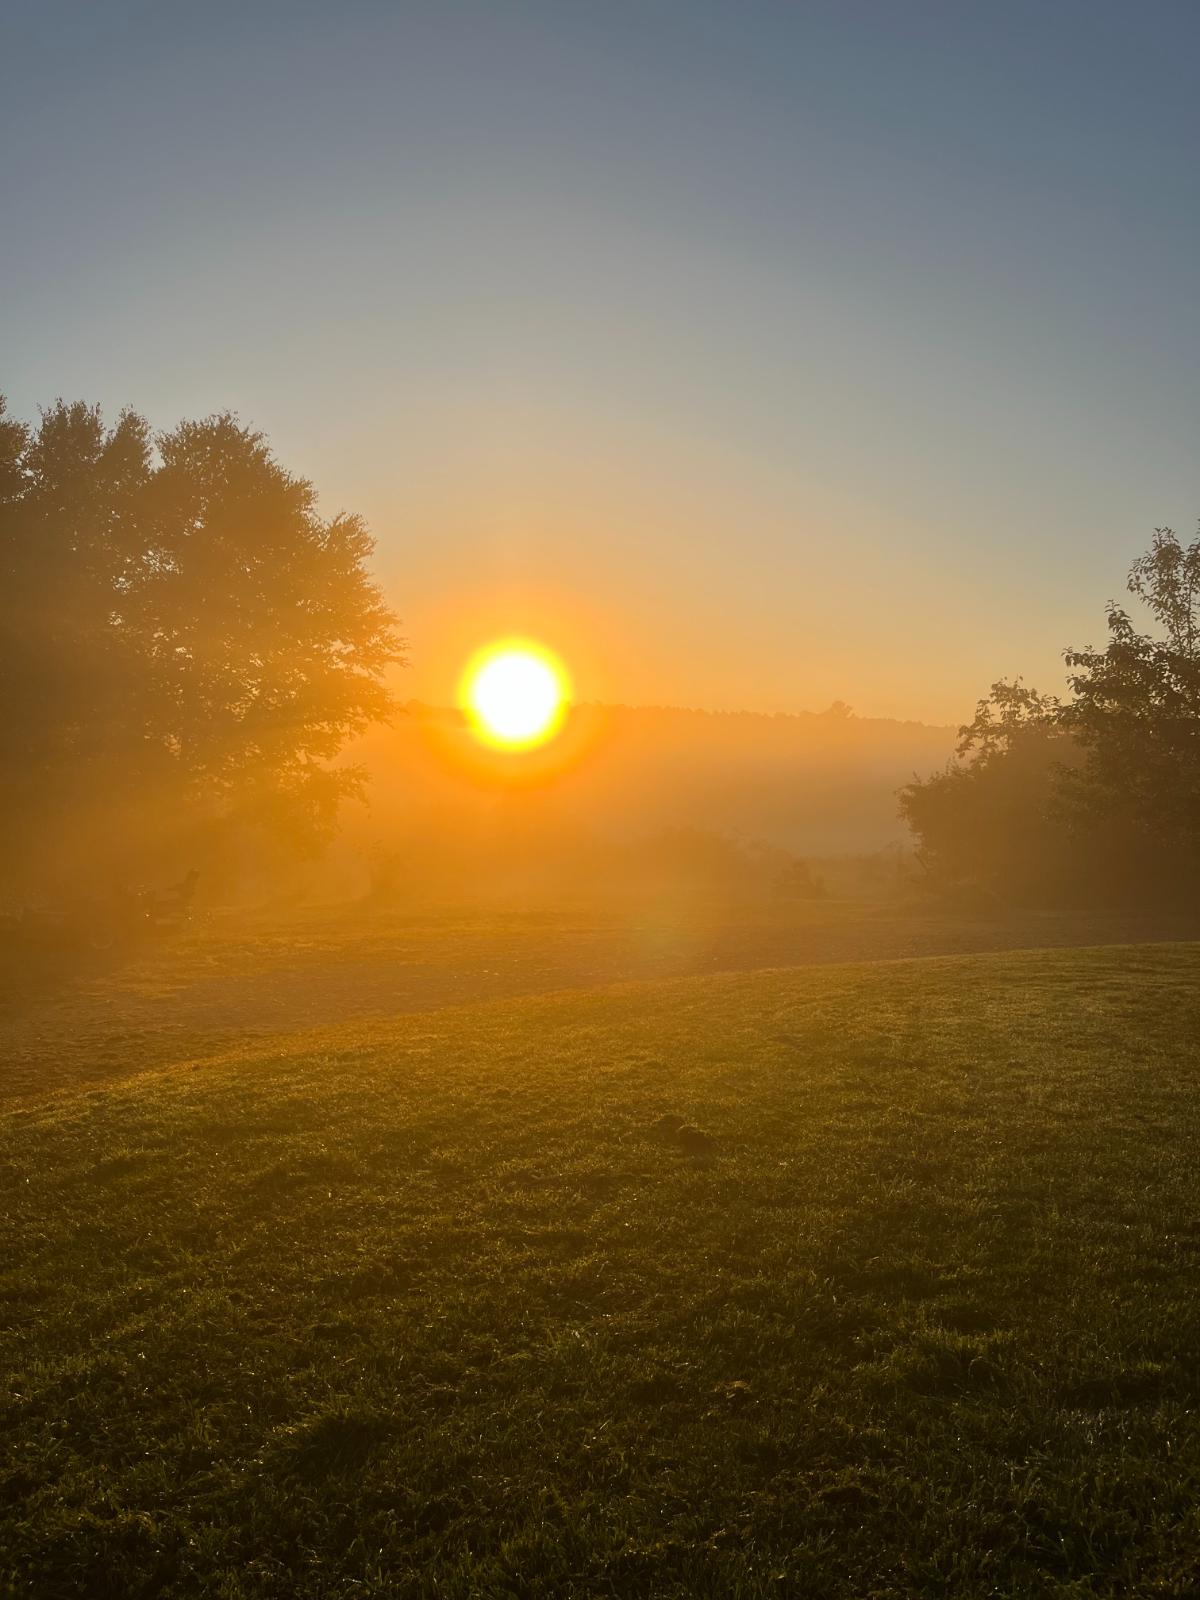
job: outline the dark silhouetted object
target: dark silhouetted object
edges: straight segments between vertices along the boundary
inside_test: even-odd
[[[1069,699],[1041,695],[1017,681],[997,683],[961,735],[957,760],[940,773],[908,785],[900,794],[901,811],[916,836],[934,884],[946,891],[970,882],[1022,903],[1192,903],[1200,883],[1200,538],[1186,547],[1165,527],[1131,569],[1127,588],[1147,604],[1162,634],[1139,633],[1124,608],[1110,603],[1106,649],[1067,649]]]
[[[108,429],[96,407],[58,402],[30,429],[0,413],[0,801],[0,861],[7,886],[26,888],[34,877],[71,881],[152,876],[231,839],[286,838],[290,847],[311,847],[330,833],[339,802],[360,788],[361,773],[331,764],[347,737],[390,712],[382,675],[402,655],[395,620],[366,569],[372,541],[358,517],[320,518],[312,485],[278,466],[262,437],[226,414],[184,424],[153,439],[144,420],[128,410]]]

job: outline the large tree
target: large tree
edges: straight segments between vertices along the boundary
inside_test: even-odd
[[[4,877],[17,884],[50,867],[95,878],[163,858],[202,838],[255,829],[309,847],[329,835],[339,802],[361,788],[361,773],[332,762],[348,737],[391,711],[384,673],[402,657],[396,623],[366,567],[372,540],[357,516],[320,517],[313,486],[280,467],[262,437],[227,414],[187,423],[154,439],[143,419],[127,411],[109,428],[96,407],[58,402],[31,428],[0,415],[0,790]]]
[[[1171,529],[1162,528],[1129,573],[1128,590],[1146,604],[1157,630],[1140,631],[1123,605],[1109,604],[1106,648],[1066,649],[1069,695],[1044,697],[1018,683],[997,683],[962,734],[957,758],[946,770],[901,790],[900,805],[935,875],[948,882],[969,881],[1024,900],[1193,900],[1200,885],[1200,539],[1185,547]]]
[[[1060,721],[1082,752],[1083,760],[1062,786],[1061,804],[1082,819],[1140,827],[1170,849],[1188,873],[1200,862],[1200,537],[1185,547],[1170,528],[1157,529],[1149,551],[1133,564],[1127,587],[1146,604],[1161,632],[1140,633],[1125,608],[1114,603],[1108,606],[1108,641],[1104,650],[1072,649],[1066,652],[1072,698],[1063,706]]]

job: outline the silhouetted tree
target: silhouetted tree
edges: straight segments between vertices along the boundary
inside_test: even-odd
[[[1067,649],[1069,698],[1043,696],[1017,682],[997,684],[962,733],[956,760],[944,771],[902,789],[899,804],[932,871],[945,882],[971,881],[1020,899],[1188,899],[1200,881],[1200,539],[1186,547],[1165,527],[1129,572],[1128,589],[1146,603],[1163,636],[1139,633],[1126,610],[1113,602],[1107,609],[1109,637],[1105,650]]]
[[[152,438],[144,420],[128,411],[106,428],[98,408],[58,402],[30,429],[0,414],[0,691],[6,711],[0,730],[1,845],[10,879],[50,849],[72,864],[138,855],[171,833],[253,824],[309,847],[330,833],[339,801],[361,788],[361,773],[330,765],[346,738],[390,711],[382,675],[402,654],[394,619],[365,567],[372,541],[356,516],[319,517],[313,486],[277,465],[261,435],[222,414]]]
[[[1143,599],[1164,631],[1162,638],[1138,633],[1126,611],[1114,603],[1108,607],[1109,640],[1104,651],[1070,649],[1066,653],[1073,699],[1062,708],[1060,721],[1084,757],[1062,786],[1061,805],[1082,820],[1113,822],[1145,829],[1186,858],[1189,866],[1200,862],[1200,538],[1185,548],[1171,529],[1157,529],[1150,550],[1131,568],[1128,589]]]
[[[941,883],[951,885],[969,884],[1003,892],[1018,899],[1038,898],[1063,870],[1064,824],[1053,815],[1052,802],[1057,771],[1069,754],[1068,741],[1058,726],[1059,702],[1017,681],[995,683],[988,697],[979,701],[973,721],[961,728],[955,757],[942,772],[914,781],[899,792],[900,810],[917,839],[919,858]]]

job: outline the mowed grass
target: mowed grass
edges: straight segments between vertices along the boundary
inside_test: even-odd
[[[0,1591],[36,1596],[716,1596],[1148,1596],[1196,1594],[1200,1567],[1200,948],[1148,946],[728,975],[492,1004],[321,1034],[13,1107],[0,1120]]]
[[[656,900],[652,894],[634,904],[523,907],[398,908],[345,905],[299,910],[288,916],[228,912],[215,915],[174,938],[110,952],[16,951],[0,942],[0,1103],[113,1079],[266,1041],[303,1029],[605,984],[788,966],[1038,948],[1200,939],[1200,917],[1115,913],[998,911],[970,916],[892,901],[723,902],[693,897]]]

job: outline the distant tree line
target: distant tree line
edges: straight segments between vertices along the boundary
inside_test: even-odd
[[[329,835],[340,800],[358,791],[362,774],[333,762],[348,737],[390,711],[384,674],[402,656],[396,621],[366,569],[372,541],[358,516],[320,517],[313,486],[279,466],[261,435],[223,414],[157,435],[131,410],[107,427],[97,407],[58,402],[32,427],[11,418],[0,400],[0,878],[9,889],[64,874],[92,881],[190,864],[197,853],[284,839],[290,848],[310,849]]]
[[[956,758],[947,768],[900,791],[901,810],[918,842],[920,857],[937,880],[946,885],[973,885],[1007,899],[1029,903],[1193,903],[1200,880],[1200,538],[1185,546],[1170,528],[1161,528],[1129,572],[1128,589],[1148,609],[1152,628],[1140,633],[1126,608],[1114,602],[1107,608],[1108,640],[1104,650],[1067,648],[1067,695],[1042,695],[1019,680],[997,682],[962,732]]]

